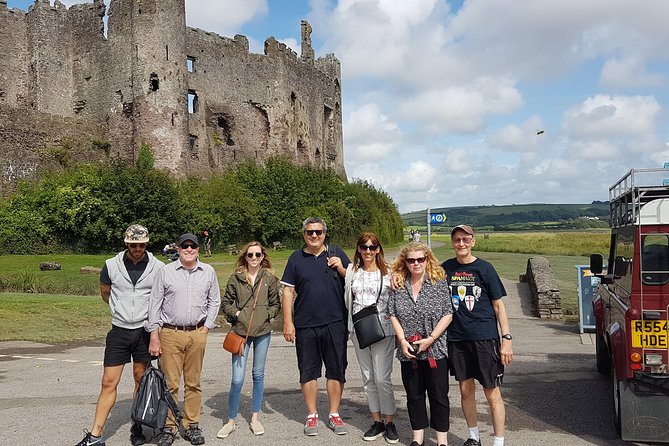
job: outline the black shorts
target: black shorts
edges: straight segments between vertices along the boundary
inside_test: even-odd
[[[347,345],[348,331],[346,321],[337,321],[324,326],[305,328],[296,328],[296,348],[298,367],[300,375],[300,383],[303,384],[321,377],[323,363],[325,366],[327,379],[332,379],[344,383],[347,364]]]
[[[499,341],[495,339],[490,340],[476,341],[466,341],[448,342],[448,346],[449,360],[451,373],[458,382],[473,378],[477,380],[485,388],[493,388],[498,386],[502,383],[504,372],[504,368],[499,353]]]
[[[112,329],[108,333],[106,337],[106,344],[104,356],[104,366],[108,367],[122,365],[129,363],[132,357],[133,362],[142,363],[148,363],[150,359],[148,350],[150,339],[150,335],[144,328],[132,329],[126,329],[112,325]]]

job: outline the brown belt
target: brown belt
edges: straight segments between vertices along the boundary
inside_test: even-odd
[[[195,330],[204,326],[205,322],[204,320],[193,326],[177,326],[165,323],[164,323],[162,327],[164,328],[176,330],[187,331],[191,331]]]

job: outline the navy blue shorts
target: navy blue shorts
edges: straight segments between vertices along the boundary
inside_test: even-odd
[[[132,329],[126,329],[112,325],[112,329],[108,333],[106,337],[106,344],[104,356],[104,367],[123,365],[130,362],[132,357],[133,362],[142,363],[148,363],[150,359],[148,350],[150,339],[150,335],[144,328]]]
[[[495,339],[490,340],[474,341],[464,341],[448,342],[448,347],[449,361],[451,373],[458,382],[473,378],[477,380],[483,387],[489,389],[499,386],[502,382],[504,372],[504,368],[499,353],[499,341]]]
[[[346,321],[337,321],[324,326],[305,328],[296,328],[296,352],[301,384],[317,379],[322,376],[322,366],[325,365],[325,377],[344,383],[347,364],[347,346],[348,330]]]

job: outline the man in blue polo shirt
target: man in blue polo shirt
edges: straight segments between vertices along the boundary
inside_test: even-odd
[[[317,411],[318,379],[325,364],[329,405],[328,427],[336,434],[345,434],[349,431],[338,413],[345,380],[345,370],[347,365],[346,350],[348,334],[347,313],[343,297],[345,269],[351,261],[339,247],[325,245],[327,225],[321,218],[309,217],[303,223],[304,248],[296,251],[289,258],[281,282],[284,286],[282,302],[284,325],[283,330],[286,341],[295,342],[301,387],[308,412],[304,433],[309,436],[318,435],[318,416]],[[293,316],[293,301],[297,292],[295,303]]]

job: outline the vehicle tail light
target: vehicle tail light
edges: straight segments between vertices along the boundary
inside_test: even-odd
[[[662,365],[662,355],[660,354],[646,354],[645,357],[645,364],[648,366],[657,366]]]
[[[637,352],[634,352],[630,354],[630,368],[633,370],[641,370],[643,369],[643,365],[641,363],[642,358],[641,354]]]

